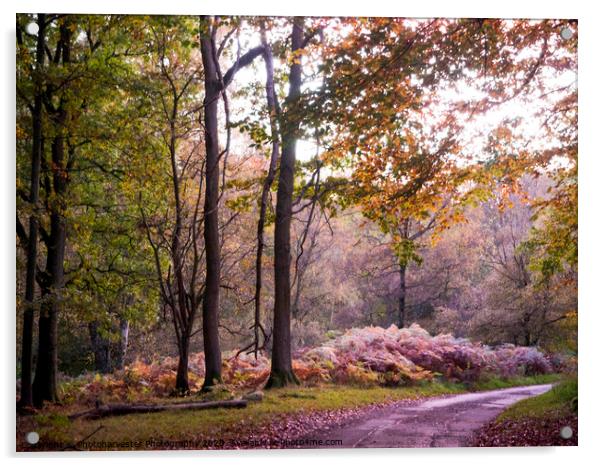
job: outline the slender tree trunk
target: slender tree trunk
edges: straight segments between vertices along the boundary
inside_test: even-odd
[[[262,328],[261,321],[261,300],[262,278],[262,261],[264,246],[264,230],[270,190],[274,180],[280,151],[278,126],[277,123],[277,105],[274,84],[274,75],[272,51],[267,41],[265,34],[265,30],[262,24],[262,44],[264,47],[264,59],[266,71],[266,94],[267,106],[270,117],[270,123],[272,142],[272,151],[268,171],[265,179],[263,185],[260,204],[260,210],[257,231],[256,277],[255,295],[254,298],[255,305],[254,326],[254,353],[256,359],[258,355],[259,345],[259,332]]]
[[[204,220],[204,236],[206,256],[206,273],[205,290],[202,309],[203,319],[203,330],[205,361],[205,377],[203,390],[221,381],[221,354],[218,329],[220,289],[220,254],[218,206],[219,200],[219,181],[220,177],[219,164],[218,123],[218,103],[220,95],[220,86],[215,58],[215,44],[210,31],[203,34],[201,40],[201,49],[204,71],[205,88],[204,109],[205,142],[206,158]]]
[[[296,271],[296,283],[294,289],[294,296],[293,301],[291,307],[291,311],[293,318],[298,319],[299,317],[299,304],[301,296],[302,287],[304,271],[302,265],[298,263],[297,266],[299,267]]]
[[[25,310],[23,318],[21,362],[21,379],[20,406],[33,406],[32,392],[33,340],[34,314],[34,304],[36,285],[37,251],[39,226],[38,212],[41,159],[42,155],[42,98],[41,75],[44,64],[45,30],[45,14],[38,14],[38,32],[36,52],[35,83],[35,91],[32,118],[33,122],[32,129],[32,149],[30,191],[29,198],[33,211],[29,219],[29,232],[27,248],[27,259],[25,301]]]
[[[406,323],[406,266],[400,263],[399,268],[400,285],[399,289],[398,312],[398,322],[399,328],[403,328]]]
[[[299,128],[299,119],[297,106],[301,90],[302,70],[300,61],[296,59],[291,63],[289,78],[289,91],[286,101],[285,127],[282,132],[283,138],[283,148],[280,166],[276,213],[275,236],[275,296],[272,352],[271,373],[265,388],[279,387],[298,382],[292,368],[290,324],[291,318],[291,297],[290,274],[291,257],[290,250],[290,232],[292,213],[292,202],[294,183],[294,174],[296,158],[296,145]],[[304,18],[296,17],[293,24],[292,39],[292,50],[293,54],[302,48]]]
[[[184,253],[181,245],[182,227],[182,203],[180,193],[180,179],[178,171],[176,140],[176,123],[178,103],[178,99],[174,97],[172,112],[170,118],[170,139],[169,146],[172,174],[172,178],[176,217],[175,227],[173,232],[171,252],[177,297],[174,312],[174,323],[178,339],[179,357],[175,389],[178,394],[189,394],[188,367],[188,359],[190,339],[191,325],[194,320],[194,309],[190,309],[184,280]]]
[[[111,372],[111,354],[110,341],[100,335],[98,329],[98,322],[90,322],[88,326],[89,333],[94,356],[94,365],[95,371],[105,374]]]
[[[129,321],[122,318],[120,321],[120,335],[118,347],[115,359],[114,365],[117,370],[123,369],[125,362],[129,340]]]
[[[522,320],[523,320],[523,326],[524,346],[530,346],[533,344],[532,340],[532,336],[530,328],[530,323],[531,319],[530,315],[526,315]]]
[[[180,345],[179,356],[176,377],[176,392],[180,394],[186,394],[189,390],[188,368],[189,356],[189,337],[186,336],[182,338]]]

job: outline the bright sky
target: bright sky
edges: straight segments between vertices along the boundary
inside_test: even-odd
[[[539,91],[534,95],[524,95],[498,106],[484,114],[480,114],[466,123],[460,136],[466,152],[480,158],[490,133],[496,129],[504,120],[517,118],[522,121],[517,127],[517,131],[524,136],[529,148],[540,149],[546,145],[541,126],[542,122],[536,113],[543,108],[548,107],[565,94],[554,93],[543,97]],[[480,99],[485,95],[478,89],[461,82],[439,93],[442,109],[451,103],[468,98]],[[263,61],[257,59],[254,64],[239,71],[235,79],[241,86],[255,81],[261,85],[265,82],[265,71]],[[569,86],[577,88],[577,71],[567,70],[556,76],[548,72],[543,76],[548,90]],[[312,140],[299,140],[297,146],[297,158],[303,162],[316,156],[316,143]],[[240,37],[241,53],[259,44],[256,33],[242,29]],[[252,103],[244,99],[231,99],[233,119],[242,118],[248,110]],[[233,138],[233,150],[246,151],[248,141],[239,135]],[[304,87],[316,89],[320,86],[319,82],[305,82]],[[276,69],[283,64],[275,60]],[[290,33],[288,26],[283,33]]]

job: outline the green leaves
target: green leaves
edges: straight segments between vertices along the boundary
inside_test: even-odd
[[[540,224],[532,229],[530,237],[523,246],[532,256],[531,266],[533,270],[540,272],[542,285],[548,283],[553,276],[562,274],[576,268],[578,261],[578,256],[577,173],[577,164],[569,169],[560,171],[557,178],[551,197],[537,204],[538,210],[534,219],[540,220]]]
[[[419,265],[422,263],[422,259],[418,252],[418,247],[415,241],[407,239],[400,238],[398,239],[394,237],[393,249],[395,254],[398,260],[400,265],[406,266],[413,262]]]
[[[233,128],[237,128],[240,133],[248,135],[253,142],[248,147],[259,150],[264,146],[272,142],[272,137],[271,137],[265,120],[254,121],[249,117],[236,122],[232,122],[230,126]]]
[[[252,208],[254,204],[254,194],[245,194],[226,200],[226,206],[233,211],[238,212],[249,212]]]

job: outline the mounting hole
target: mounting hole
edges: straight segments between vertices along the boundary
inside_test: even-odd
[[[38,433],[34,431],[33,431],[26,434],[26,440],[29,444],[34,445],[38,443],[40,438],[40,437]]]
[[[571,28],[567,27],[566,27],[562,29],[560,33],[562,38],[566,40],[570,39],[573,35],[573,32]]]
[[[566,440],[570,439],[573,435],[573,431],[571,427],[569,426],[564,426],[560,431],[560,437]]]
[[[27,24],[26,29],[27,33],[31,35],[37,35],[39,28],[38,24],[34,22],[31,22]]]

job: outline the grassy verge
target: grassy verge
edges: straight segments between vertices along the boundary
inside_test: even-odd
[[[536,418],[564,417],[575,413],[577,406],[578,383],[576,378],[570,378],[556,385],[549,391],[539,396],[523,400],[513,405],[503,412],[498,418],[499,421],[514,420],[527,417]]]
[[[537,385],[542,384],[554,383],[562,380],[562,374],[543,374],[541,375],[529,376],[510,378],[512,379],[505,379],[497,377],[492,377],[475,383],[471,389],[477,391],[502,389],[517,386]]]
[[[504,446],[574,446],[578,444],[577,399],[577,377],[563,380],[547,392],[541,395],[523,400],[511,406],[504,411],[493,421],[484,426],[476,432],[471,442],[472,446],[483,446],[487,447]]]
[[[221,439],[247,435],[288,416],[307,415],[357,409],[371,405],[395,401],[462,393],[471,390],[482,390],[532,384],[548,383],[556,380],[555,375],[504,380],[494,379],[468,387],[463,384],[444,382],[434,382],[405,387],[388,388],[382,387],[356,387],[329,385],[318,387],[298,387],[266,391],[263,402],[251,403],[246,409],[221,409],[202,411],[185,411],[130,415],[96,420],[77,420],[71,423],[63,414],[33,416],[29,425],[17,430],[35,429],[40,435],[39,449],[56,449],[59,445],[68,446],[88,438],[96,442],[128,442],[122,446],[116,445],[112,449],[147,448],[149,440],[170,441],[197,441],[204,438]],[[18,448],[28,449],[18,437]]]

